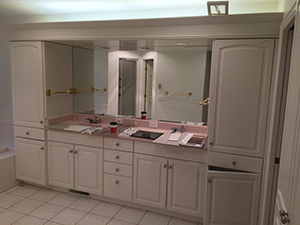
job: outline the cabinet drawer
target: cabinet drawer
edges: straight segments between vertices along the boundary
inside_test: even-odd
[[[261,173],[262,169],[262,160],[263,159],[240,156],[218,153],[210,152],[208,156],[208,165],[238,170],[252,172],[257,173]]]
[[[121,163],[128,164],[132,165],[133,161],[133,155],[132,153],[128,153],[119,151],[109,150],[105,149],[104,152],[104,159],[105,161],[116,162]]]
[[[128,201],[132,201],[132,178],[123,177],[114,175],[106,174],[104,174],[104,196],[115,198]]]
[[[41,140],[45,140],[45,133],[44,129],[31,128],[18,126],[14,126],[14,135],[18,137],[21,137],[34,139]]]
[[[129,177],[132,177],[132,166],[128,165],[118,164],[119,163],[104,162],[104,172],[107,173],[117,175]]]
[[[133,150],[133,141],[119,139],[111,138],[104,138],[104,148],[118,150],[128,151],[132,152]]]
[[[103,137],[98,136],[94,135],[85,135],[78,133],[71,132],[65,131],[58,131],[48,130],[48,140],[66,143],[70,143],[79,145],[83,145],[101,148],[103,147]]]

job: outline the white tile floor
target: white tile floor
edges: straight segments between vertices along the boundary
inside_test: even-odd
[[[26,185],[21,187],[15,187],[0,195],[0,225],[8,225],[12,224],[17,225],[60,225],[115,225],[197,225],[197,223],[168,216],[138,209],[120,205],[79,196]]]

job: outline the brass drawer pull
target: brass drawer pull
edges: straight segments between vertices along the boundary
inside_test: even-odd
[[[118,172],[119,172],[119,168],[116,168],[115,171]]]
[[[114,158],[119,159],[120,157],[118,155]]]

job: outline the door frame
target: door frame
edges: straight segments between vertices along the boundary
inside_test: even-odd
[[[265,154],[265,163],[264,163],[261,192],[261,197],[259,220],[258,224],[272,224],[273,220],[276,197],[278,174],[278,170],[275,169],[275,165],[276,160],[280,155],[281,146],[278,146],[278,137],[283,131],[279,121],[281,108],[286,106],[282,104],[282,98],[284,97],[282,93],[283,89],[283,83],[285,72],[286,47],[288,42],[288,33],[291,27],[295,24],[297,7],[296,3],[295,3],[283,20],[280,27],[280,37],[276,44],[277,51],[275,53],[273,72],[271,95],[269,110],[267,136],[268,139],[266,143]]]

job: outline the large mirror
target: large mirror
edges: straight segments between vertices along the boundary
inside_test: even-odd
[[[196,39],[185,40],[117,41],[100,41],[72,42],[73,48],[73,80],[74,86],[79,90],[87,90],[94,86],[95,92],[85,92],[74,94],[74,112],[97,114],[103,114],[133,117],[141,117],[141,112],[145,110],[148,119],[164,121],[180,122],[196,124],[207,121],[208,107],[199,105],[199,102],[209,97],[209,89],[211,58],[211,44],[210,40]]]

